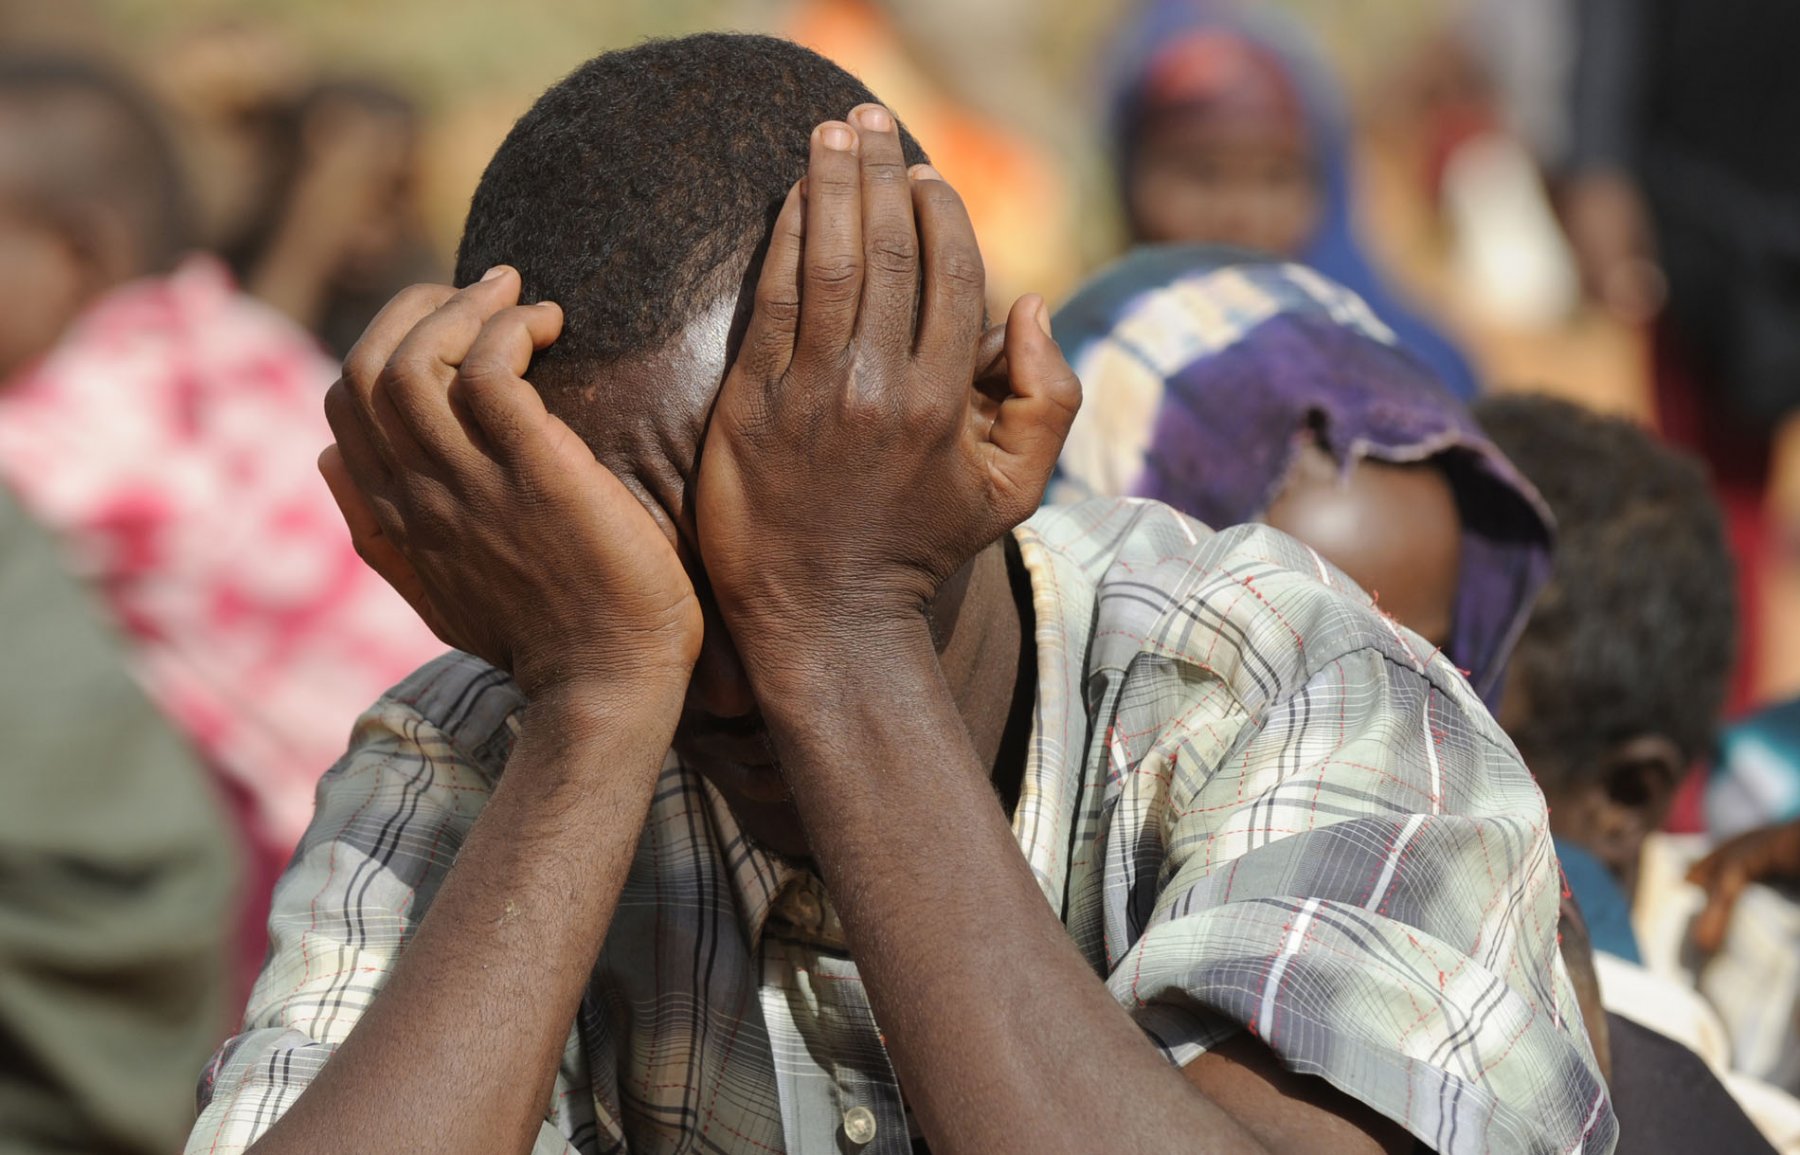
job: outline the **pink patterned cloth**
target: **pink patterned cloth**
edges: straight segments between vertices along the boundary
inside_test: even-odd
[[[391,685],[444,649],[404,602],[359,560],[314,461],[331,439],[321,400],[337,369],[301,329],[236,289],[222,264],[194,256],[169,276],[125,285],[96,304],[46,357],[0,387],[0,479],[32,514],[61,536],[73,566],[99,587],[132,643],[138,671],[152,697],[249,804],[250,839],[259,852],[285,860],[312,817],[314,784],[343,752],[354,720]]]

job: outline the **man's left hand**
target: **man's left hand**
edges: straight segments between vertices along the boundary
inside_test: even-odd
[[[984,270],[969,218],[957,193],[928,166],[906,167],[895,120],[884,108],[862,105],[846,122],[828,122],[814,131],[808,177],[791,191],[774,228],[743,347],[723,386],[702,453],[695,510],[701,554],[720,607],[753,677],[823,637],[859,644],[872,628],[919,614],[947,578],[1036,509],[1080,402],[1080,385],[1050,335],[1046,306],[1036,295],[1019,299],[1005,324],[1003,378],[975,383],[984,366]]]

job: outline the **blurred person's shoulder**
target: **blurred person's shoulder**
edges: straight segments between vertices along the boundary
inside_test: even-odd
[[[313,338],[283,316],[239,290],[222,261],[195,253],[166,274],[140,278],[109,291],[78,317],[49,352],[0,390],[0,467],[15,484],[35,491],[52,483],[64,489],[78,476],[87,489],[158,466],[165,476],[176,459],[211,461],[235,479],[235,493],[281,490],[313,482],[313,460],[330,439],[322,398],[339,371]],[[162,485],[146,475],[133,484]]]
[[[271,392],[318,410],[324,391],[337,375],[337,365],[311,335],[280,313],[242,290],[222,260],[198,251],[183,258],[170,272],[133,279],[104,295],[77,319],[32,377],[57,388],[102,369],[126,371],[136,379],[175,379],[186,392]]]
[[[313,336],[279,311],[243,290],[222,260],[207,253],[193,253],[166,276],[148,278],[124,287],[99,305],[97,324],[117,323],[121,329],[162,332],[208,363],[241,367],[247,365],[266,367],[277,382],[305,387],[315,407],[324,389],[337,375],[337,365]]]

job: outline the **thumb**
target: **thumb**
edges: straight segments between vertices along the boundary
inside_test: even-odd
[[[1081,384],[1050,333],[1049,312],[1041,296],[1032,293],[1017,300],[1008,317],[1005,332],[1005,357],[1008,375],[1008,394],[1001,402],[988,437],[996,453],[992,461],[996,482],[1024,508],[1015,511],[1021,519],[1036,508],[1081,404]]]

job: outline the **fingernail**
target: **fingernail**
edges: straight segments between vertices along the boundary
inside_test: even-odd
[[[943,179],[936,169],[929,164],[919,164],[912,167],[909,171],[909,175],[915,180],[935,180],[939,181]]]
[[[820,131],[821,141],[826,148],[837,151],[849,151],[854,141],[854,135],[847,127],[839,124],[829,124],[822,127]]]
[[[496,265],[488,269],[481,278],[482,282],[490,281],[501,276],[506,272],[507,266],[501,265]]]
[[[892,127],[893,121],[890,113],[880,106],[871,105],[862,107],[856,113],[857,120],[861,127],[873,132],[888,132]]]
[[[1050,314],[1044,301],[1040,298],[1037,303],[1036,318],[1038,325],[1045,335],[1054,339],[1051,324]]]

